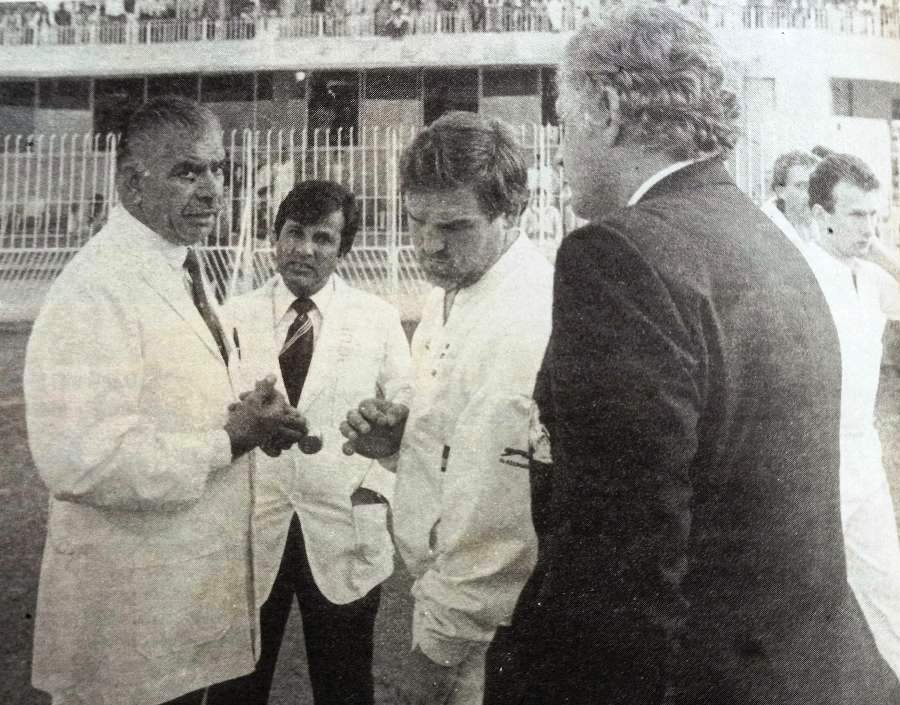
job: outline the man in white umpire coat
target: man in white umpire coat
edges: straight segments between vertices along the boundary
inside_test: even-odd
[[[284,629],[296,596],[300,608],[314,700],[317,705],[351,704],[372,705],[374,696],[372,672],[373,632],[382,582],[393,571],[393,547],[386,523],[395,477],[376,461],[342,454],[339,426],[348,408],[375,394],[406,409],[411,393],[410,351],[397,311],[379,298],[349,286],[335,271],[340,259],[350,252],[360,219],[354,195],[334,182],[306,181],[295,186],[280,205],[275,221],[274,242],[278,273],[258,289],[231,301],[227,308],[236,330],[231,337],[238,342],[242,368],[250,380],[275,373],[278,387],[300,410],[313,430],[320,433],[321,448],[306,444],[275,457],[258,456],[259,470],[255,487],[254,538],[256,593],[261,612],[262,656],[254,674],[210,689],[208,705],[262,705],[268,698]]]
[[[297,415],[267,383],[238,400],[233,356],[213,300],[206,291],[196,253],[190,248],[210,234],[222,204],[222,133],[217,119],[208,109],[184,98],[158,98],[144,105],[132,117],[119,147],[117,184],[121,205],[114,209],[106,226],[80,251],[55,282],[34,327],[27,351],[24,383],[29,441],[36,467],[51,493],[47,536],[38,594],[33,665],[33,685],[52,694],[54,705],[156,705],[164,702],[199,705],[207,685],[252,671],[257,655],[249,546],[251,485],[246,452],[261,443],[282,447],[273,437],[279,423]]]
[[[415,254],[428,279],[436,286],[426,302],[412,345],[416,376],[415,393],[400,449],[394,519],[395,536],[401,555],[414,576],[413,648],[400,679],[405,698],[412,704],[480,705],[483,696],[485,654],[498,626],[508,624],[514,605],[536,559],[536,539],[531,519],[527,458],[529,418],[535,377],[550,333],[552,267],[535,246],[514,228],[527,200],[527,175],[517,143],[503,124],[458,111],[444,116],[419,133],[404,154],[401,173]],[[370,439],[384,435],[376,429],[394,428],[399,415],[388,405],[370,401],[349,413],[344,429],[350,447],[365,454]]]

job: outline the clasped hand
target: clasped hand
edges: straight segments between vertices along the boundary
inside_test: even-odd
[[[343,446],[343,452],[347,455],[359,454],[366,458],[379,459],[395,454],[399,449],[409,411],[405,405],[395,403],[382,399],[366,399],[359,404],[358,408],[348,412],[346,420],[340,424],[340,431],[347,440]]]
[[[231,440],[233,457],[237,457],[258,446],[269,455],[276,456],[294,444],[301,442],[307,437],[308,429],[306,420],[300,412],[289,404],[282,394],[275,389],[276,377],[271,374],[264,379],[256,382],[255,389],[239,394],[239,401],[231,404],[228,408],[228,417],[224,427]]]

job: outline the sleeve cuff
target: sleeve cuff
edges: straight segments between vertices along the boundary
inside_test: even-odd
[[[475,642],[465,639],[452,638],[444,635],[435,630],[433,620],[429,615],[427,606],[417,601],[413,611],[412,647],[417,647],[431,660],[437,664],[447,667],[456,666],[465,659]]]
[[[431,634],[422,634],[414,643],[431,661],[442,666],[449,667],[456,666],[464,660],[472,647],[472,642],[461,640],[450,640],[437,637]]]
[[[210,431],[207,435],[207,443],[210,450],[209,463],[210,470],[216,470],[223,469],[231,465],[232,461],[232,453],[230,437],[225,430]]]

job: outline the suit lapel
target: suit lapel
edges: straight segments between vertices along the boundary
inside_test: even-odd
[[[171,268],[164,258],[156,253],[146,252],[142,260],[141,276],[146,282],[189,326],[194,333],[198,336],[216,360],[223,364],[224,362],[214,339],[205,322],[195,306],[182,278],[174,275]],[[210,298],[211,302],[215,299]]]

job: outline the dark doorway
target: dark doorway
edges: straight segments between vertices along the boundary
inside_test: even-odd
[[[356,143],[359,123],[359,74],[355,72],[322,72],[313,74],[310,80],[308,110],[308,121],[311,141],[315,130],[319,131],[319,140],[321,144],[327,131],[329,145]]]
[[[429,70],[424,73],[424,85],[425,91],[423,108],[425,125],[429,124],[447,112],[457,110],[478,112],[478,69],[461,69],[457,70]]]

